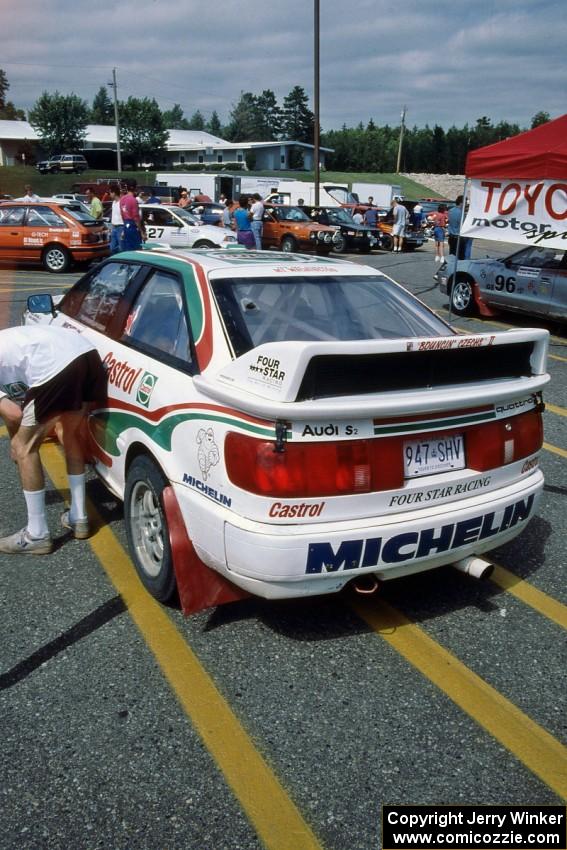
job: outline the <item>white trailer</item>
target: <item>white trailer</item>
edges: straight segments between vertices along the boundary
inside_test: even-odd
[[[281,181],[276,192],[272,193],[267,196],[266,200],[276,203],[288,205],[296,205],[302,203],[309,205],[315,205],[315,182],[291,181]],[[321,183],[319,187],[319,204],[322,206],[340,206],[344,202],[342,197],[334,197],[334,190],[340,190],[339,194],[348,193],[348,184],[325,184]]]
[[[236,199],[241,195],[241,177],[229,174],[221,173],[189,172],[179,172],[169,173],[158,173],[156,177],[156,185],[177,188],[181,186],[187,189],[191,196],[200,195],[208,195],[213,201],[218,201],[221,194]]]
[[[369,196],[372,196],[374,206],[385,207],[389,207],[394,197],[402,196],[402,190],[400,186],[396,185],[380,183],[353,183],[351,191],[353,195],[356,195],[358,200],[361,204],[367,204]]]

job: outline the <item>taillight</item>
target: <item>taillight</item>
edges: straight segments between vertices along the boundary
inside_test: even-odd
[[[85,244],[85,243],[90,244],[98,242],[99,238],[98,233],[93,233],[87,232],[89,233],[83,233],[81,237],[81,242]]]
[[[510,418],[472,427],[466,433],[467,466],[472,470],[484,471],[514,462],[538,451],[543,444],[543,426],[541,414],[538,410],[532,410]]]
[[[400,438],[381,438],[366,440],[312,443],[286,443],[283,452],[275,451],[275,443],[261,440],[231,431],[225,439],[225,459],[228,476],[236,486],[259,495],[297,498],[354,494],[401,488],[404,478]]]

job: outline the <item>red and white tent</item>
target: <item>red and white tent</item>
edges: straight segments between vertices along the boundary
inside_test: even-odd
[[[466,165],[466,177],[470,182],[470,205],[460,235],[516,243],[523,246],[535,244],[555,248],[567,249],[567,114],[550,122],[506,140],[479,149],[468,154]]]

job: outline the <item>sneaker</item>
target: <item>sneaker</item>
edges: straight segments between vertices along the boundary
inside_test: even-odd
[[[90,533],[88,518],[81,519],[74,521],[70,521],[70,511],[66,510],[61,515],[60,520],[62,528],[72,530],[73,534],[76,539],[85,539],[89,537]]]
[[[441,259],[437,254],[435,257],[435,262],[439,262]]]
[[[26,527],[19,531],[0,539],[0,553],[11,554],[30,554],[39,555],[52,553],[53,548],[53,542],[49,534],[40,538],[33,538],[29,533]]]

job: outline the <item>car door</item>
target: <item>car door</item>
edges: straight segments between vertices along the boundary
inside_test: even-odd
[[[567,322],[567,252],[562,252],[563,256],[559,265],[555,272],[550,306],[549,311],[549,315],[560,319]]]
[[[158,205],[153,206],[141,207],[142,217],[145,226],[148,239],[153,240],[167,244],[173,247],[188,247],[191,243],[190,235],[182,220],[169,208]]]
[[[269,211],[265,209],[263,217],[262,246],[265,248],[279,247],[279,235],[280,225],[274,215]]]
[[[537,315],[547,315],[550,309],[555,278],[563,258],[563,252],[555,249],[536,246],[531,246],[518,252],[499,264],[501,268],[493,273],[494,298],[503,306]]]
[[[0,207],[0,259],[7,260],[13,260],[24,259],[23,253],[24,221],[26,210],[26,205],[14,206],[3,204]]]

